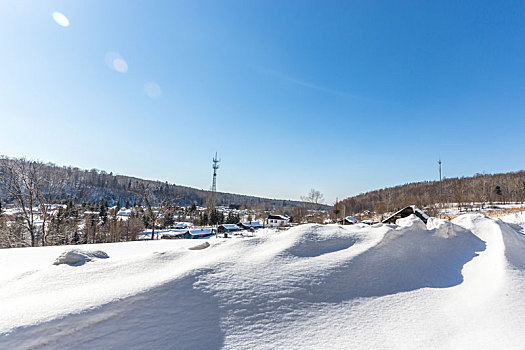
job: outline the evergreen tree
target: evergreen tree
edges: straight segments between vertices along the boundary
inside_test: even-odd
[[[203,226],[208,225],[208,214],[206,213],[202,213],[200,217],[200,225]]]
[[[101,219],[103,224],[106,222],[108,213],[108,208],[107,201],[101,200],[100,207],[99,216]]]

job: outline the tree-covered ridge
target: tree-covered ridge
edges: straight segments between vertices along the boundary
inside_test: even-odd
[[[139,189],[147,187],[156,198],[171,198],[176,205],[185,206],[195,204],[199,206],[205,206],[209,191],[157,181],[147,180],[129,176],[119,175],[96,169],[86,170],[69,166],[60,166],[50,163],[35,162],[52,177],[60,179],[62,184],[60,192],[55,194],[57,201],[72,200],[76,202],[96,202],[103,200],[113,205],[118,202],[135,204],[142,203],[144,197]],[[288,200],[263,198],[252,196],[228,193],[218,192],[216,196],[216,205],[236,205],[250,207],[260,206],[265,209],[282,208],[288,206],[297,207],[301,202]],[[4,189],[0,187],[0,200],[6,203],[12,203],[17,199]],[[31,163],[32,161],[2,157],[4,162],[19,163],[23,161]]]
[[[416,205],[424,208],[433,206],[439,203],[458,203],[459,208],[473,202],[484,204],[498,202],[525,202],[525,170],[515,172],[492,174],[477,174],[471,177],[449,178],[443,179],[441,183],[437,181],[428,181],[412,183],[367,192],[345,199],[334,206],[334,211],[350,214],[361,213],[365,211],[374,211],[379,214],[395,211],[409,205]]]

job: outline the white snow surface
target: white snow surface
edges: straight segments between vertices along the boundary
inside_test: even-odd
[[[431,218],[426,225],[415,216],[398,220],[397,224],[340,226],[336,225],[301,225],[285,231],[261,229],[252,238],[236,239],[208,238],[209,247],[201,250],[189,250],[197,245],[194,240],[162,240],[66,247],[21,248],[0,250],[0,349],[320,349],[522,349],[525,342],[525,213],[496,220],[479,215],[464,215],[450,221]],[[53,265],[53,261],[68,248],[106,252],[109,258],[95,259],[83,265]]]

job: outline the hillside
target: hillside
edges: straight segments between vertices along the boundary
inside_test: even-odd
[[[137,189],[144,185],[157,197],[174,199],[177,205],[184,206],[194,204],[205,207],[209,191],[158,181],[146,180],[130,176],[118,175],[95,169],[85,170],[69,166],[60,166],[50,163],[44,164],[39,162],[35,162],[38,166],[38,171],[50,179],[60,179],[60,192],[56,194],[56,201],[73,200],[80,202],[98,202],[103,199],[111,204],[119,202],[123,204],[128,201],[132,204],[140,200],[141,196]],[[288,206],[295,207],[304,203],[290,200],[264,198],[246,195],[218,192],[216,196],[216,204],[226,206],[233,205],[251,207],[257,207],[264,209],[282,208]],[[21,162],[31,163],[30,161],[0,157],[7,167],[14,165],[17,169],[21,168]],[[6,193],[0,185],[0,198],[2,202],[9,203],[13,202],[14,198]],[[0,169],[0,178],[5,174],[5,170]]]
[[[473,201],[483,205],[489,203],[521,202],[525,201],[525,170],[515,172],[492,174],[477,174],[471,177],[451,178],[445,178],[442,182],[436,181],[430,181],[411,183],[398,186],[371,191],[347,198],[333,206],[338,215],[343,211],[347,214],[354,214],[366,211],[374,211],[378,214],[395,211],[409,205],[417,205],[422,208],[426,208],[431,211],[433,206],[438,203],[456,203],[460,206],[466,206]]]

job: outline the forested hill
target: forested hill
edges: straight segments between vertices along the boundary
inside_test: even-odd
[[[479,202],[483,203],[496,202],[518,202],[525,201],[525,170],[515,172],[492,174],[477,174],[471,177],[451,178],[443,179],[442,184],[438,181],[430,181],[413,183],[372,191],[348,198],[336,204],[334,210],[342,210],[344,205],[346,214],[354,214],[369,210],[381,213],[394,211],[413,204],[423,207],[431,206],[437,203],[456,203]]]
[[[55,188],[61,188],[56,193],[56,200],[74,200],[78,202],[107,200],[110,204],[119,201],[123,206],[128,200],[131,204],[141,201],[141,188],[145,188],[157,198],[166,198],[175,199],[175,203],[182,206],[195,204],[205,206],[209,191],[157,181],[146,180],[122,175],[116,175],[95,169],[89,170],[84,170],[74,167],[62,167],[49,163],[45,164],[21,159],[0,158],[0,181],[4,182],[8,181],[10,171],[19,173],[26,172],[25,177],[30,176],[32,172],[36,171],[35,178],[46,179],[44,182],[48,183],[61,184]],[[304,204],[297,201],[264,198],[244,195],[217,192],[216,197],[217,205],[234,205],[265,209],[282,208],[288,206],[293,207]],[[0,186],[0,200],[9,203],[16,199],[7,192],[5,186]]]

